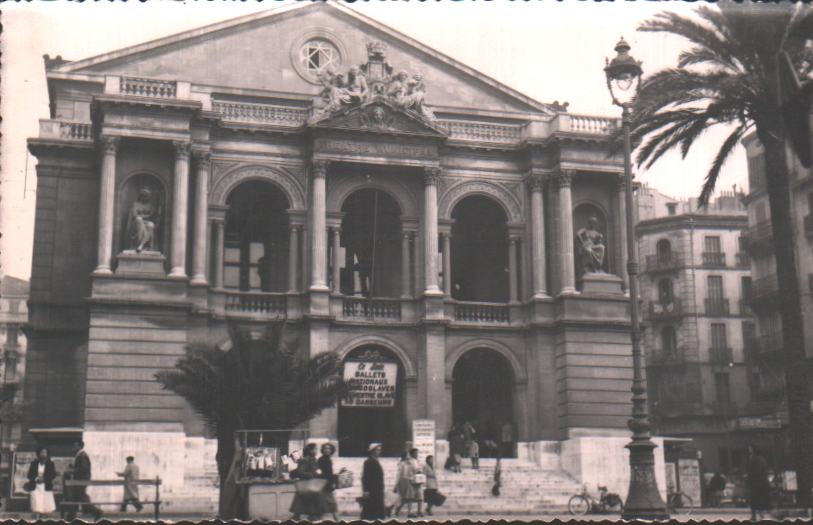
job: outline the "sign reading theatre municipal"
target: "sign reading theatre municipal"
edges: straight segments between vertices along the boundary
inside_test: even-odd
[[[397,370],[397,363],[359,361],[347,361],[344,366],[344,380],[348,386],[347,396],[342,401],[342,405],[348,407],[393,407],[395,403]]]

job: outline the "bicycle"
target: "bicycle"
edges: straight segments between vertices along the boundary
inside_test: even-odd
[[[568,502],[568,511],[573,515],[579,516],[589,513],[606,513],[616,511],[623,514],[623,503],[621,499],[617,494],[608,492],[607,488],[603,486],[599,486],[599,499],[597,500],[587,492],[587,485],[584,485],[582,492],[571,496]]]
[[[693,501],[690,496],[680,491],[675,492],[671,492],[667,494],[667,508],[670,514],[690,515],[693,510]]]

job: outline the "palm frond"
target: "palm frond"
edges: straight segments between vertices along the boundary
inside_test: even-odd
[[[721,169],[730,156],[741,139],[748,129],[748,125],[741,125],[728,136],[721,146],[705,178],[698,201],[701,207],[706,207],[715,188]]]

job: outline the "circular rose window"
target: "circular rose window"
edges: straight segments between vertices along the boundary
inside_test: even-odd
[[[305,80],[314,84],[318,84],[318,78],[320,73],[330,70],[338,73],[342,65],[344,53],[343,45],[335,37],[324,30],[312,30],[295,41],[291,49],[291,60],[296,71]]]

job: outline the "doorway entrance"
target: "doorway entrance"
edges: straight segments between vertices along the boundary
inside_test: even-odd
[[[503,428],[508,422],[511,426],[513,441],[516,441],[516,423],[513,419],[513,374],[509,363],[502,355],[491,349],[479,348],[467,351],[459,358],[453,370],[452,407],[453,421],[458,427],[467,421],[474,427],[480,447],[480,457],[496,457],[496,450],[485,445],[487,440],[499,445],[501,441]],[[504,451],[503,458],[507,455]]]
[[[405,414],[405,378],[404,367],[396,355],[386,348],[376,345],[363,345],[349,352],[344,361],[343,368],[343,376],[349,384],[350,392],[346,398],[340,402],[338,410],[338,431],[339,453],[344,457],[363,457],[367,455],[368,445],[373,442],[383,443],[382,456],[397,457],[403,452],[407,438],[407,428]]]

